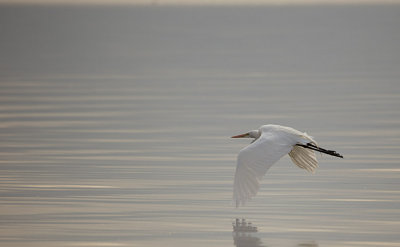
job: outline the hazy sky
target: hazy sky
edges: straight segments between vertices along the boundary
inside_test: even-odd
[[[359,4],[363,3],[372,4],[396,4],[400,3],[400,0],[0,0],[0,3],[27,4],[25,3],[32,4],[155,4],[153,3],[162,4],[194,4],[198,5],[211,4],[276,4]]]

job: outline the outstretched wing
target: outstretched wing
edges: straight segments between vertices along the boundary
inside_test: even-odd
[[[318,168],[318,162],[316,158],[316,156],[313,150],[304,148],[305,147],[298,146],[294,146],[289,155],[294,164],[303,169],[305,169],[310,172],[314,173],[316,168]],[[306,143],[310,143],[316,146],[317,146],[317,144],[313,138],[306,133],[301,133],[301,137],[304,141]]]
[[[303,169],[305,169],[310,172],[314,173],[316,168],[318,168],[318,162],[316,158],[316,156],[313,150],[308,149],[298,146],[294,146],[292,150],[290,151],[289,155],[294,164]]]
[[[278,161],[281,157],[290,152],[294,144],[284,138],[280,138],[272,133],[263,133],[260,138],[253,143],[241,150],[238,155],[237,164],[234,181],[233,198],[236,204],[236,207],[243,205],[254,196],[256,195],[259,189],[261,179],[272,165]]]

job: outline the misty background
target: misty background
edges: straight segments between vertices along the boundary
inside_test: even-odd
[[[242,245],[231,235],[234,218],[246,218],[258,227],[256,246],[395,246],[399,244],[399,181],[400,102],[399,98],[400,32],[399,5],[371,5],[201,6],[175,6],[0,5],[0,170],[0,242],[9,246],[158,246],[251,246],[252,242]],[[243,208],[235,209],[231,202],[233,180],[237,152],[249,142],[228,138],[269,123],[287,125],[308,133],[323,147],[335,150],[344,155],[343,160],[317,155],[321,165],[315,176],[299,169],[286,157],[273,166],[264,178],[259,194]]]

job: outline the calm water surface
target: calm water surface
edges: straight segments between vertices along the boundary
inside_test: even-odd
[[[0,245],[5,246],[321,246],[400,246],[400,91],[399,6],[307,7],[217,8],[163,7],[4,7],[0,9],[0,153]],[[249,141],[233,140],[228,137],[256,128],[268,122],[291,126],[309,133],[324,147],[336,150],[345,156],[344,160],[320,155],[320,167],[315,175],[297,169],[286,156],[267,172],[258,196],[242,208],[234,209],[231,200],[236,154]],[[259,228],[258,234],[232,234],[232,222],[236,218],[245,218]]]

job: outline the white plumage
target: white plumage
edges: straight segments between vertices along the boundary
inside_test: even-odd
[[[263,125],[258,130],[254,130],[242,135],[234,136],[231,138],[256,138],[253,142],[239,152],[237,159],[237,164],[234,181],[233,195],[233,199],[237,207],[241,205],[255,196],[259,189],[261,180],[271,166],[288,153],[292,160],[298,167],[314,172],[318,165],[314,150],[339,157],[343,157],[334,151],[319,148],[313,138],[307,134],[291,128],[277,125]]]

